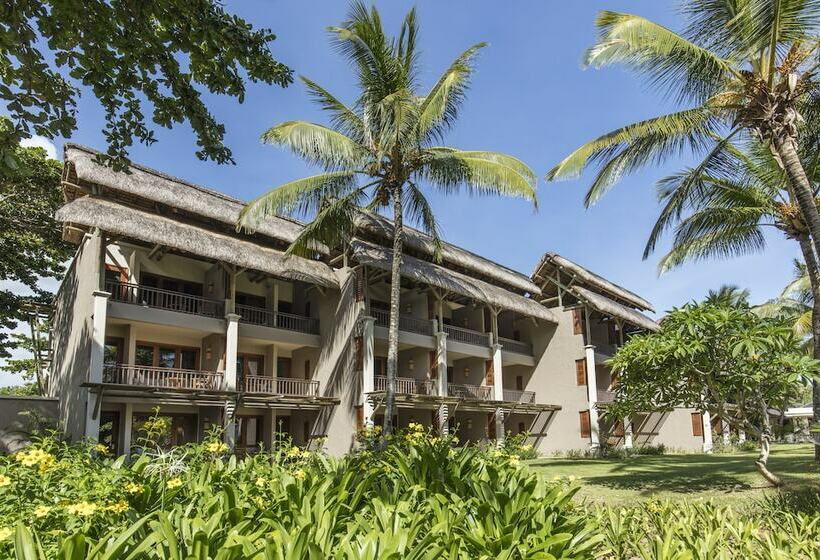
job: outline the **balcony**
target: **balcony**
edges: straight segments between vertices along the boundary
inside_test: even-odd
[[[615,402],[615,392],[610,390],[597,390],[597,403],[605,404]]]
[[[522,404],[531,404],[535,403],[535,393],[532,391],[524,391],[503,389],[503,400],[506,402],[510,402]]]
[[[134,366],[119,364],[106,365],[103,370],[103,383],[160,389],[168,389],[192,391],[217,391],[222,389],[223,373],[206,371],[140,366]]]
[[[520,354],[531,356],[533,355],[533,350],[531,345],[525,342],[507,338],[499,337],[499,341],[504,351],[514,352]]]
[[[419,395],[432,395],[432,383],[427,380],[419,380],[412,378],[396,377],[396,394]],[[387,390],[387,376],[375,376],[374,381],[374,392],[383,392]]]
[[[314,380],[297,379],[284,377],[256,376],[245,376],[244,387],[246,393],[304,397],[317,397],[319,394],[319,382]]]
[[[106,282],[106,289],[111,295],[109,300],[113,301],[188,314],[217,318],[223,318],[225,314],[224,302],[210,299],[200,296],[166,290],[142,285],[119,282]]]
[[[315,318],[294,314],[270,311],[266,309],[257,307],[242,305],[236,305],[236,313],[240,315],[243,321],[252,324],[276,328],[310,334],[319,334],[319,320]]]
[[[419,318],[407,315],[399,315],[399,327],[400,331],[411,332],[429,336],[433,336],[433,324],[431,320]],[[373,317],[376,319],[375,324],[382,327],[388,328],[390,313],[387,311],[379,309],[372,309],[371,312]]]
[[[480,332],[465,328],[452,325],[444,325],[444,330],[448,335],[448,340],[450,340],[477,346],[490,347],[490,336],[486,333]]]
[[[493,387],[487,386],[480,386],[461,384],[456,384],[448,383],[448,395],[451,396],[467,400],[480,401],[491,401],[493,396]]]

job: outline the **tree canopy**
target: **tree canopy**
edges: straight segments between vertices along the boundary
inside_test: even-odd
[[[127,166],[127,153],[134,140],[147,144],[155,142],[154,132],[146,114],[146,102],[152,105],[150,121],[166,129],[187,120],[197,137],[197,157],[222,163],[233,162],[231,150],[223,144],[225,129],[205,107],[200,86],[210,93],[228,95],[242,101],[245,94],[245,76],[252,81],[287,86],[292,80],[291,70],[273,58],[268,44],[276,37],[269,29],[255,29],[246,21],[225,11],[220,2],[209,0],[109,1],[17,0],[0,4],[0,97],[14,125],[0,136],[0,164],[13,164],[14,146],[34,133],[49,138],[70,137],[77,125],[77,100],[83,85],[102,103],[106,118],[104,134],[108,143],[107,157],[116,169]]]

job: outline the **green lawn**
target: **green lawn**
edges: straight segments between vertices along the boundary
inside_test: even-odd
[[[530,466],[548,478],[577,476],[582,485],[579,497],[611,504],[621,504],[654,497],[659,499],[704,498],[736,502],[758,497],[769,490],[765,482],[757,472],[753,462],[757,453],[740,452],[729,454],[677,454],[641,457],[618,460],[591,459],[546,458],[529,461]],[[770,469],[784,480],[786,489],[798,489],[813,488],[820,492],[820,470],[814,462],[812,445],[775,445],[770,458]]]

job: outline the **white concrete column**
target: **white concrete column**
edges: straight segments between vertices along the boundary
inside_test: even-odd
[[[500,402],[504,400],[503,391],[503,384],[502,345],[498,344],[493,344],[492,349],[493,385],[493,399]],[[504,412],[501,408],[497,408],[495,415],[495,435],[497,444],[502,444],[505,438],[504,421]]]
[[[88,382],[98,384],[103,383],[103,374],[105,339],[107,314],[107,306],[110,293],[97,290],[93,292],[93,300],[91,346],[89,359]],[[99,413],[95,410],[96,402],[100,395],[95,396],[92,392],[92,388],[88,388],[86,403],[85,438],[98,442],[99,436]]]
[[[624,449],[633,449],[633,436],[632,423],[629,417],[623,420],[624,430]]]
[[[125,456],[130,456],[132,437],[133,413],[133,403],[126,403],[124,406],[124,412],[122,422],[124,427],[123,432],[122,449]]]
[[[238,325],[240,318],[238,314],[230,313],[226,315],[227,324],[226,335],[225,364],[223,376],[223,390],[228,391],[237,391],[237,367],[236,369],[238,346]],[[223,439],[232,450],[235,443],[235,399],[229,396],[225,403],[224,418],[224,430]]]
[[[721,419],[722,435],[722,443],[727,446],[731,443],[730,432],[730,424],[723,419]]]
[[[446,397],[448,393],[447,364],[447,332],[436,332],[435,336],[436,340],[436,360],[437,376],[435,394],[440,397]],[[448,426],[449,412],[448,405],[442,403],[438,410],[438,430],[441,435],[447,435],[449,430]]]
[[[277,434],[276,435],[277,425],[277,415],[275,409],[271,409],[268,411],[267,418],[268,424],[267,428],[268,440],[264,443],[268,451],[272,451],[276,442]]]
[[[132,366],[136,365],[136,348],[137,338],[136,327],[133,323],[126,326],[126,334],[125,338],[124,359],[126,365]]]
[[[365,427],[373,427],[374,418],[374,409],[373,404],[368,395],[375,390],[375,367],[374,344],[374,335],[375,317],[363,317],[362,322],[362,403],[363,422]]]
[[[746,440],[746,434],[744,430],[740,429],[738,431],[738,443],[744,443]]]
[[[588,343],[585,347],[585,358],[587,378],[587,388],[589,407],[590,433],[591,437],[590,445],[595,448],[600,445],[599,434],[599,422],[597,406],[597,383],[595,361],[595,346]]]
[[[713,448],[712,432],[712,428],[710,414],[708,411],[703,411],[702,414],[703,447],[703,451],[710,454]]]

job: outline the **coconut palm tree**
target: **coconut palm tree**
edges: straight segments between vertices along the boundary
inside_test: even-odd
[[[804,345],[807,351],[811,353],[812,347],[811,341],[812,333],[812,319],[814,304],[814,300],[809,277],[805,263],[794,261],[794,278],[783,290],[779,296],[753,308],[754,312],[761,316],[786,319],[792,324],[796,336],[805,341]]]
[[[390,306],[384,433],[390,433],[394,407],[398,352],[400,282],[405,218],[416,223],[440,246],[438,223],[424,191],[431,188],[449,194],[465,191],[471,194],[521,197],[537,205],[534,173],[518,159],[504,154],[485,151],[467,151],[436,145],[456,120],[467,91],[476,58],[484,43],[473,45],[457,57],[430,89],[421,93],[419,81],[418,26],[414,8],[406,15],[397,38],[385,35],[378,11],[359,2],[352,4],[347,22],[329,29],[334,44],[352,66],[358,88],[358,97],[348,106],[312,80],[301,78],[314,100],[329,114],[330,126],[292,120],[274,126],[262,135],[265,142],[282,146],[322,169],[321,173],[282,185],[248,203],[239,217],[238,226],[252,231],[263,217],[278,213],[311,215],[313,219],[288,249],[289,253],[308,254],[316,241],[340,248],[352,236],[360,209],[389,212],[393,222]]]
[[[619,63],[628,66],[681,106],[679,110],[622,127],[581,146],[548,172],[547,180],[573,178],[589,167],[598,168],[584,202],[591,206],[622,177],[645,166],[661,163],[686,151],[705,155],[698,170],[719,168],[727,144],[736,137],[753,136],[764,143],[783,170],[790,196],[807,231],[808,264],[817,263],[820,244],[820,216],[815,200],[817,193],[807,174],[806,160],[801,160],[798,143],[804,121],[815,124],[820,113],[820,98],[816,81],[818,52],[817,28],[820,23],[820,0],[683,0],[682,11],[688,21],[681,34],[636,15],[606,11],[598,16],[599,41],[587,52],[586,65],[597,67]],[[820,359],[820,313],[814,314],[815,354]],[[817,152],[816,125],[806,131],[812,154]],[[815,419],[820,421],[820,384],[814,383]],[[685,197],[688,190],[698,188],[696,183],[682,183],[676,196]],[[820,302],[820,279],[814,278],[815,296]],[[820,445],[815,456],[820,461]]]

